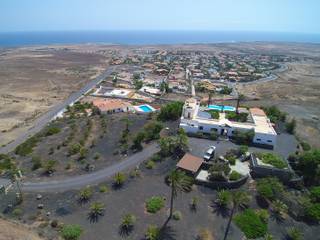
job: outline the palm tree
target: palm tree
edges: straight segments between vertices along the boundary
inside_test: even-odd
[[[99,202],[96,202],[91,204],[90,209],[88,216],[91,221],[96,222],[99,217],[104,215],[104,212],[105,208],[104,204]]]
[[[244,100],[245,98],[246,97],[242,94],[239,94],[237,100],[236,111],[237,115],[239,113],[238,109],[239,109],[240,102]]]
[[[92,187],[87,186],[87,187],[81,190],[79,196],[79,201],[81,202],[85,202],[89,201],[93,194],[93,192],[91,188]]]
[[[125,123],[126,127],[125,131],[128,133],[129,133],[130,129],[129,131],[129,126],[132,125],[132,121],[128,119],[130,118],[127,117],[125,117],[120,120],[123,121]]]
[[[233,218],[234,213],[238,210],[237,209],[245,207],[246,205],[250,200],[250,196],[247,192],[243,191],[235,191],[231,193],[231,197],[232,207],[227,226],[224,237],[224,240],[226,240],[229,230],[231,222]]]
[[[136,217],[135,216],[131,214],[129,214],[125,215],[122,219],[122,221],[120,227],[123,233],[128,234],[130,233],[133,228],[136,221]]]
[[[281,221],[282,220],[286,218],[286,215],[288,211],[288,208],[286,204],[279,200],[276,200],[272,202],[272,210],[275,215],[277,218],[277,219]]]
[[[169,175],[168,180],[171,187],[171,192],[170,209],[170,213],[168,219],[169,221],[172,217],[173,211],[173,204],[174,200],[177,196],[178,192],[185,192],[190,191],[191,185],[192,185],[192,181],[190,177],[189,177],[183,172],[179,170],[173,170]]]
[[[211,103],[212,97],[213,94],[212,91],[209,91],[208,100],[208,108]]]

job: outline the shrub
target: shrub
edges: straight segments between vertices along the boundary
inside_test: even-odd
[[[178,221],[179,220],[182,218],[182,215],[180,211],[174,211],[172,216],[174,220]]]
[[[125,230],[128,231],[130,231],[133,227],[136,221],[136,217],[135,216],[131,214],[129,214],[125,215],[122,219],[122,221],[120,227]]]
[[[212,119],[219,119],[220,113],[219,115],[219,111],[214,110],[210,110],[208,111],[207,111],[211,116]]]
[[[22,216],[23,212],[22,209],[18,208],[15,208],[12,212],[12,213],[15,217],[19,217],[18,218]]]
[[[42,167],[42,162],[40,157],[38,156],[33,156],[31,162],[32,160],[32,170],[36,170]]]
[[[233,136],[233,138],[237,144],[244,144],[246,145],[251,144],[255,134],[254,131],[255,130],[243,131],[235,130]]]
[[[149,213],[155,213],[157,212],[164,207],[165,201],[163,197],[158,196],[154,196],[152,197],[148,199],[147,198],[146,204],[146,208]]]
[[[272,106],[270,107],[263,107],[262,109],[264,110],[271,122],[276,123],[282,121],[280,122],[284,122],[286,118],[286,113],[281,112],[276,106]]]
[[[0,174],[7,171],[12,172],[12,171],[14,172],[16,168],[16,166],[14,162],[14,159],[8,155],[4,154],[0,154]]]
[[[256,212],[257,214],[264,223],[268,223],[268,222],[270,215],[268,211],[269,210],[263,209],[259,209],[261,210],[256,210]]]
[[[95,153],[94,158],[94,160],[98,160],[100,158],[100,154],[99,153]]]
[[[320,186],[315,186],[317,187],[312,187],[310,190],[310,197],[313,202],[320,202]]]
[[[291,121],[286,123],[285,128],[286,126],[286,131],[290,134],[294,134],[296,126],[296,120],[293,118]]]
[[[231,169],[227,163],[217,162],[218,163],[214,163],[209,169],[209,173],[218,172],[222,172],[226,175],[228,175],[230,173]]]
[[[227,159],[230,165],[235,165],[236,163],[236,156],[232,155],[228,156],[227,155]]]
[[[158,120],[163,121],[173,121],[177,120],[181,117],[183,105],[183,104],[184,103],[176,101],[178,102],[174,102],[164,105],[166,106],[162,106],[160,112],[158,116]]]
[[[110,191],[109,187],[106,185],[103,185],[99,186],[99,192],[104,193],[106,193]]]
[[[88,187],[85,188],[80,191],[79,198],[80,201],[89,201],[93,194],[92,188],[88,186]]]
[[[160,135],[160,131],[162,130],[163,126],[160,122],[150,122],[144,126],[144,137],[145,141],[151,141],[157,139],[159,139]]]
[[[121,187],[124,183],[126,181],[126,177],[124,173],[118,172],[114,177],[114,185],[117,187]]]
[[[144,132],[141,132],[137,133],[133,140],[133,142],[132,149],[139,150],[139,151],[142,150],[143,146],[142,147],[142,143],[145,138],[145,134]]]
[[[262,178],[257,181],[257,191],[260,196],[266,199],[273,200],[280,194],[284,192],[284,187],[282,183],[276,178]]]
[[[192,196],[191,203],[190,204],[191,208],[195,210],[197,208],[198,202],[199,201],[198,197],[194,196],[193,198]]]
[[[256,239],[254,238],[264,237],[267,232],[267,225],[255,211],[251,209],[246,209],[243,213],[237,214],[234,218],[236,225],[240,228],[242,232],[244,232],[245,236],[250,239]]]
[[[36,135],[36,136],[31,137],[28,139],[23,143],[16,147],[15,152],[15,154],[22,156],[26,156],[33,152],[33,149],[37,144],[40,140],[40,137]]]
[[[283,202],[279,200],[276,200],[272,202],[272,209],[274,213],[275,213],[277,217],[281,219],[285,219],[287,212],[288,214],[288,209],[287,205],[283,203]]]
[[[300,141],[301,146],[304,151],[308,151],[311,150],[311,146],[306,142],[302,141],[301,143]]]
[[[100,216],[104,215],[104,213],[105,207],[103,203],[97,202],[95,202],[91,204],[90,209],[88,214],[89,218],[92,218],[90,219],[95,220]]]
[[[74,155],[80,152],[81,148],[82,148],[80,144],[76,143],[74,144],[72,144],[69,149],[68,151],[69,155]]]
[[[210,137],[209,135],[210,140],[213,140],[214,141],[218,139],[218,134],[215,132],[210,133]]]
[[[52,220],[50,224],[52,228],[54,228],[58,227],[59,223],[58,220]]]
[[[55,171],[55,166],[57,162],[54,160],[49,160],[45,163],[44,168],[45,172],[49,174]]]
[[[160,229],[155,225],[149,225],[146,232],[145,236],[146,240],[159,240],[160,236]]]
[[[298,160],[297,169],[300,170],[304,178],[306,184],[309,185],[319,185],[320,183],[319,164],[320,166],[320,149],[316,149],[309,151],[305,152],[299,156]]]
[[[226,114],[226,118],[229,120],[239,122],[245,122],[247,121],[248,113],[244,113],[244,112],[236,114],[238,113],[235,112],[229,112]]]
[[[229,191],[225,190],[220,190],[217,195],[217,199],[216,202],[219,206],[223,207],[227,207],[231,200],[231,193]]]
[[[282,169],[287,167],[287,163],[279,156],[275,154],[271,153],[264,152],[266,153],[258,153],[257,155],[258,157],[263,163],[272,165],[273,166],[277,168]]]
[[[318,222],[320,221],[320,203],[310,203],[306,206],[305,207],[305,214],[307,218],[313,221]]]
[[[303,238],[303,236],[300,230],[294,227],[291,228],[290,227],[287,231],[287,234],[288,240],[302,240]]]
[[[65,225],[62,229],[61,233],[62,237],[66,240],[78,240],[83,232],[83,230],[81,226],[77,225]]]
[[[200,229],[198,233],[197,240],[212,240],[214,239],[211,233],[208,229]]]
[[[55,126],[49,126],[45,131],[44,135],[46,136],[50,136],[56,134],[58,134],[59,133],[61,129],[59,127]]]
[[[145,165],[147,169],[153,169],[155,166],[155,162],[151,160],[147,161]]]
[[[248,152],[249,149],[247,145],[242,145],[239,147],[239,151],[240,155],[245,154],[247,152]]]
[[[235,181],[239,180],[242,176],[241,174],[236,171],[233,170],[230,175],[229,178],[230,181]]]

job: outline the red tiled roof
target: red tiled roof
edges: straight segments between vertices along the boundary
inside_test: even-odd
[[[201,166],[203,162],[203,159],[200,158],[192,155],[188,153],[186,153],[182,159],[177,163],[177,167],[178,167],[185,170],[195,173],[198,171]]]

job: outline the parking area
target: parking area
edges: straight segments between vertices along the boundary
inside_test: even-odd
[[[216,141],[205,139],[189,137],[189,143],[190,153],[194,155],[202,158],[206,150],[211,146],[216,146],[216,151],[215,156],[218,157],[218,156],[225,155],[228,150],[233,149],[237,149],[239,146],[227,140],[222,140]],[[249,152],[273,152],[281,156],[286,159],[290,154],[296,152],[296,147],[298,143],[294,136],[284,133],[277,136],[277,144],[274,150],[270,150],[262,148],[254,147],[249,147]]]

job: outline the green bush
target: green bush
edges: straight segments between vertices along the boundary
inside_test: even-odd
[[[51,173],[55,171],[55,167],[57,163],[55,160],[48,160],[44,165],[44,169],[46,173]]]
[[[147,198],[146,204],[146,208],[149,213],[155,213],[157,212],[164,207],[165,201],[166,200],[162,197],[158,196],[154,196],[152,197],[148,199]]]
[[[301,143],[300,141],[300,144],[302,148],[304,151],[308,151],[311,150],[311,146],[306,142],[302,141]]]
[[[313,221],[319,222],[320,220],[320,203],[309,203],[305,208],[305,213],[307,218]]]
[[[268,223],[268,222],[270,215],[268,211],[269,210],[263,209],[259,209],[261,210],[256,210],[256,212],[257,214],[264,223]]]
[[[260,196],[266,199],[273,200],[275,200],[279,194],[283,193],[284,191],[284,187],[282,183],[276,178],[263,178],[258,180],[257,181],[257,191]]]
[[[46,136],[50,136],[56,134],[58,134],[61,130],[59,127],[55,126],[49,126],[45,131],[44,135]]]
[[[83,230],[81,226],[77,225],[65,225],[62,229],[61,233],[62,237],[66,240],[78,240],[83,232]]]
[[[263,109],[270,120],[271,122],[276,123],[282,121],[280,122],[284,122],[286,118],[286,113],[281,112],[276,106],[273,106],[269,107],[265,107],[261,108]]]
[[[180,211],[174,211],[172,216],[174,220],[178,221],[179,220],[182,218],[182,215]]]
[[[245,235],[247,238],[252,239],[258,238],[260,237],[264,237],[267,232],[267,223],[252,209],[246,209],[243,213],[237,214],[234,218],[234,220],[236,224],[241,230]]]
[[[240,155],[245,154],[247,152],[248,152],[249,149],[247,145],[242,145],[239,147],[239,151]]]
[[[109,187],[106,185],[103,185],[99,186],[99,192],[104,193],[106,193],[110,191]]]
[[[146,232],[145,236],[146,240],[159,240],[160,238],[160,229],[155,225],[149,225]]]
[[[247,121],[248,113],[238,113],[238,114],[235,112],[229,112],[226,114],[226,118],[231,121],[241,122],[245,122]]]
[[[230,165],[235,165],[236,163],[236,156],[232,155],[229,155],[228,157],[227,155],[227,159]]]
[[[14,171],[16,168],[16,166],[13,158],[8,155],[4,154],[0,154],[0,174],[7,171]]]
[[[272,165],[273,166],[280,169],[283,169],[287,167],[287,163],[279,156],[275,154],[271,153],[270,153],[264,152],[266,153],[258,153],[257,156],[263,163]]]
[[[147,161],[145,165],[147,169],[153,169],[155,166],[156,165],[154,161],[150,160],[148,161]]]
[[[33,149],[37,144],[40,140],[40,137],[38,136],[33,136],[28,139],[23,143],[16,147],[15,152],[15,154],[22,156],[26,156],[33,152]]]
[[[150,141],[155,140],[160,138],[160,131],[162,130],[163,126],[160,122],[150,122],[144,126],[144,138],[146,142]]]
[[[219,111],[215,110],[211,110],[207,111],[211,116],[212,119],[219,119],[220,114]]]
[[[210,133],[209,139],[214,141],[218,139],[218,134],[215,132],[211,132],[213,133]]]
[[[160,112],[158,116],[158,120],[163,121],[173,121],[177,120],[181,117],[183,105],[183,104],[184,103],[176,101],[178,102],[174,102],[167,104],[161,108]]]
[[[291,134],[294,134],[296,126],[296,121],[297,120],[293,119],[291,121],[286,123],[285,128],[286,126],[286,131]]]
[[[42,162],[40,157],[38,156],[33,156],[31,162],[32,160],[32,170],[36,170],[42,167]]]
[[[320,202],[320,186],[315,186],[317,187],[312,187],[310,190],[310,197],[313,202]]]
[[[117,173],[114,177],[114,185],[117,187],[121,187],[124,183],[126,181],[126,177],[124,173],[118,172],[120,173]]]
[[[216,202],[219,206],[223,207],[227,207],[228,205],[231,201],[231,195],[230,191],[224,190],[220,190],[217,195],[217,199]]]
[[[301,171],[302,174],[304,178],[305,183],[308,185],[320,185],[320,176],[319,172],[320,158],[320,149],[313,149],[313,150],[305,152],[298,157],[298,159],[297,170]]]
[[[22,216],[23,212],[22,209],[18,208],[15,208],[12,212],[13,215],[18,218]]]
[[[303,238],[302,232],[298,229],[294,227],[291,228],[290,227],[287,231],[287,234],[288,240],[302,240]]]
[[[74,144],[72,144],[69,149],[68,151],[69,155],[74,155],[80,152],[80,151],[82,147],[80,144],[76,143]]]
[[[231,181],[235,181],[239,180],[242,176],[241,174],[236,171],[232,171],[229,177],[230,182]]]
[[[235,130],[233,134],[233,138],[237,144],[247,145],[252,143],[254,136],[255,135],[254,130],[245,131]]]

